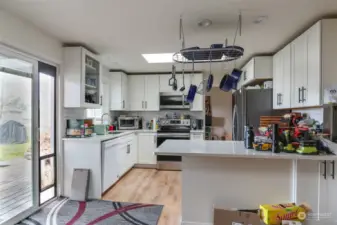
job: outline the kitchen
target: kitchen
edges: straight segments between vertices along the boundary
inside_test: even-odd
[[[248,141],[245,124],[257,129],[275,122],[284,125],[284,115],[301,117],[303,121],[315,121],[324,128],[331,128],[329,133],[333,138],[335,131],[331,118],[334,112],[327,104],[335,101],[335,62],[336,19],[320,19],[337,9],[337,5],[329,1],[321,5],[312,0],[302,1],[267,2],[263,0],[211,2],[207,6],[201,1],[183,1],[181,6],[171,2],[149,0],[132,7],[130,2],[91,2],[84,0],[81,8],[78,2],[39,2],[18,4],[8,1],[0,2],[0,28],[1,56],[13,57],[32,64],[32,72],[22,74],[17,71],[18,60],[13,64],[0,65],[2,71],[26,77],[36,73],[41,61],[53,65],[58,71],[54,77],[55,85],[44,87],[46,106],[56,101],[46,120],[51,124],[48,135],[40,135],[39,121],[35,117],[25,145],[32,145],[19,158],[30,165],[21,164],[28,175],[22,179],[32,186],[31,197],[25,189],[29,210],[8,221],[1,210],[14,208],[24,201],[17,192],[19,201],[1,196],[0,224],[14,224],[46,205],[37,196],[52,186],[52,191],[46,199],[58,201],[60,196],[73,197],[73,183],[79,195],[86,193],[85,186],[73,181],[75,169],[90,170],[87,198],[118,202],[140,204],[155,204],[155,219],[142,221],[149,224],[213,224],[213,207],[257,209],[261,203],[307,202],[318,217],[309,219],[306,224],[332,224],[336,221],[334,165],[335,155],[304,155],[281,152],[247,150],[243,140]],[[212,57],[210,61],[182,63],[172,60],[175,53],[200,53],[205,47]],[[238,59],[228,62],[215,62],[218,54],[234,42]],[[64,200],[51,213],[54,218],[64,216],[67,209],[76,218],[76,208],[63,208],[75,202]],[[36,156],[36,148],[41,140],[54,148],[52,154]],[[39,98],[32,96],[33,105],[12,101],[21,110],[38,109]],[[148,214],[128,215],[123,212],[118,218],[132,223]],[[0,151],[0,170],[14,168],[11,160],[3,159]],[[240,74],[235,81],[236,88],[229,88],[221,81],[237,75],[239,69]],[[146,56],[151,55],[158,61],[163,55],[160,51],[170,55],[168,61],[154,62]],[[32,94],[40,81],[32,75]],[[48,178],[40,188],[39,173]],[[195,90],[192,100],[189,95],[191,85]],[[22,94],[28,96],[30,92],[21,87]],[[48,87],[54,87],[55,93],[48,93]],[[14,116],[20,113],[18,109],[10,111]],[[331,151],[337,147],[328,141]],[[43,223],[34,215],[29,218]],[[181,50],[196,46],[201,49]],[[306,13],[298,14],[306,5]],[[83,222],[85,215],[76,222]],[[83,204],[78,203],[80,210]]]

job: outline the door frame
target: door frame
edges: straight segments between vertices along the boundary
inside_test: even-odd
[[[61,107],[63,104],[63,92],[59,90],[63,89],[62,82],[62,78],[60,75],[60,67],[58,64],[42,59],[13,47],[0,42],[0,54],[3,54],[4,56],[13,57],[33,64],[32,91],[32,116],[33,120],[31,133],[33,142],[32,143],[32,187],[33,207],[24,211],[13,218],[1,224],[2,225],[11,225],[17,223],[33,214],[45,205],[49,204],[53,199],[50,200],[40,205],[40,179],[39,144],[38,146],[39,130],[38,124],[39,118],[39,114],[38,110],[33,110],[39,106],[39,78],[38,63],[39,61],[50,65],[56,67],[55,88],[55,138],[55,162],[61,163],[58,159],[62,159],[61,150],[62,142],[61,138],[62,134],[63,125],[60,119],[63,114],[63,108]],[[62,171],[59,166],[55,163],[55,187],[56,197],[60,195],[61,191],[61,182],[59,182],[62,178]]]
[[[14,224],[18,222],[27,217],[39,209],[39,202],[38,198],[39,194],[38,181],[39,178],[38,157],[37,130],[38,126],[37,122],[38,116],[37,110],[33,110],[37,107],[38,93],[35,89],[39,86],[37,80],[38,70],[37,61],[9,49],[0,45],[0,54],[4,55],[4,56],[16,58],[27,62],[32,63],[33,67],[32,82],[32,104],[31,113],[32,117],[31,132],[31,136],[32,144],[31,142],[32,152],[31,150],[32,158],[31,156],[32,164],[32,194],[33,206],[30,208],[24,211],[18,215],[3,223],[3,225],[7,225]]]

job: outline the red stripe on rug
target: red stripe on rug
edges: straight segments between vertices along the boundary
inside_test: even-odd
[[[154,206],[153,204],[145,204],[141,205],[137,204],[132,204],[134,205],[131,205],[120,208],[119,209],[106,214],[98,218],[87,224],[88,225],[93,225],[101,221],[109,218],[118,214],[135,209],[147,207]]]
[[[83,214],[86,208],[86,202],[79,202],[79,205],[78,210],[76,214],[74,216],[66,225],[73,225]]]

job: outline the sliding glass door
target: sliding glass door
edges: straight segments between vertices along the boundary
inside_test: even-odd
[[[37,102],[34,96],[34,89],[37,83],[34,74],[37,64],[30,60],[11,53],[3,54],[0,53],[0,224],[10,221],[14,218],[22,214],[32,212],[38,207],[36,181],[38,181],[36,171],[37,167],[36,162],[37,157],[36,153],[37,145],[36,133],[33,131],[37,127],[36,118],[37,114],[34,110]]]
[[[44,203],[52,199],[56,196],[56,143],[55,139],[56,131],[56,67],[29,58],[5,48],[0,45],[0,224],[15,224],[34,212]]]

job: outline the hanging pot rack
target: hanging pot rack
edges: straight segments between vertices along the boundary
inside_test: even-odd
[[[207,63],[228,62],[233,61],[238,59],[242,57],[244,53],[244,49],[242,47],[235,45],[237,35],[238,31],[241,37],[242,21],[242,17],[240,12],[237,27],[234,38],[233,45],[227,45],[227,38],[225,44],[213,44],[208,48],[201,48],[197,47],[185,48],[185,39],[183,27],[182,17],[180,17],[179,30],[179,37],[182,42],[181,51],[174,53],[173,57],[173,61],[179,63]]]

